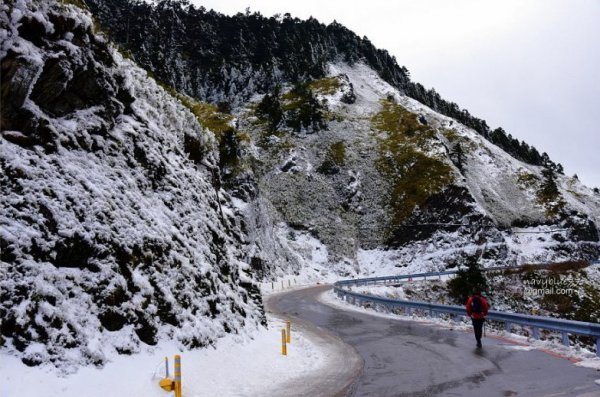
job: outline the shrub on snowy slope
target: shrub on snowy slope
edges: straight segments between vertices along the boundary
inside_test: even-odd
[[[169,337],[190,348],[210,344],[218,337],[264,321],[260,297],[244,262],[241,247],[243,238],[225,193],[214,188],[213,174],[217,164],[213,137],[200,126],[194,116],[131,62],[125,60],[94,32],[91,17],[76,7],[42,1],[17,1],[0,7],[2,84],[1,155],[0,246],[1,250],[0,303],[2,349],[19,356],[29,365],[51,362],[67,371],[89,363],[100,365],[115,352],[130,354]]]

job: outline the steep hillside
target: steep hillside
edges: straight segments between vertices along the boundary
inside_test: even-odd
[[[94,28],[90,15],[73,6],[56,2],[18,1],[0,8],[2,81],[0,238],[1,256],[0,291],[1,347],[31,365],[49,362],[67,371],[86,364],[100,365],[115,352],[131,354],[164,338],[172,339],[187,347],[206,346],[225,333],[244,332],[244,326],[256,326],[263,321],[262,303],[242,251],[243,236],[228,195],[218,187],[218,157],[213,136],[199,124],[194,115],[147,76],[146,72],[121,56]]]
[[[239,13],[234,16],[227,16],[195,6],[187,1],[163,0],[154,2],[113,0],[86,0],[92,12],[109,32],[113,40],[126,48],[138,63],[153,73],[162,81],[182,92],[201,100],[235,107],[242,104],[256,93],[266,94],[280,84],[323,78],[327,73],[331,62],[343,62],[351,65],[359,61],[363,62],[378,74],[382,79],[408,96],[447,116],[451,117],[471,128],[515,157],[530,164],[551,166],[561,170],[562,166],[553,163],[545,153],[541,154],[534,148],[505,133],[501,128],[491,130],[485,121],[474,116],[454,103],[445,100],[433,89],[427,90],[420,84],[411,81],[409,71],[398,63],[387,51],[375,48],[367,37],[360,37],[337,22],[325,25],[313,18],[303,21],[288,14],[267,18],[258,13]]]
[[[336,23],[326,26],[313,19],[302,21],[287,15],[267,18],[257,13],[225,16],[185,2],[159,1],[154,6],[141,2],[129,2],[126,6],[111,0],[89,0],[90,8],[114,39],[130,52],[133,57],[165,82],[195,98],[215,104],[204,106],[205,125],[212,125],[215,119],[229,120],[234,124],[222,130],[220,165],[224,184],[241,203],[252,224],[276,224],[317,238],[326,244],[331,262],[341,264],[339,270],[355,269],[365,256],[362,251],[385,249],[396,262],[413,262],[417,256],[430,266],[442,266],[478,251],[491,260],[512,263],[527,260],[586,258],[598,255],[598,195],[575,180],[562,176],[562,167],[535,149],[498,129],[491,132],[487,124],[410,80],[408,70],[397,65],[395,58]],[[286,233],[258,234],[250,238],[254,261],[265,273],[290,263],[293,270],[300,266],[291,254],[279,255],[286,245]],[[272,246],[270,255],[261,254],[261,247]]]
[[[383,80],[367,65],[338,63],[329,65],[329,77],[308,82],[304,90],[295,85],[257,99],[236,114],[238,128],[252,136],[251,142],[240,142],[242,158],[254,158],[251,166],[224,170],[232,180],[231,185],[243,186],[250,173],[256,179],[263,197],[269,200],[286,223],[297,230],[307,231],[327,245],[331,263],[361,264],[361,272],[370,273],[391,260],[400,267],[407,265],[439,269],[454,266],[465,257],[478,253],[491,264],[596,257],[599,252],[597,225],[600,221],[600,196],[577,181],[517,160],[470,129],[406,96]],[[253,200],[235,192],[242,199]]]

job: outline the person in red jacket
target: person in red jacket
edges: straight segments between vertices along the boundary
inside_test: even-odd
[[[466,305],[466,309],[467,313],[472,320],[475,336],[477,343],[477,347],[480,348],[482,347],[481,339],[482,335],[482,330],[484,321],[489,309],[489,305],[487,301],[481,294],[481,290],[475,290],[473,295],[468,298]]]

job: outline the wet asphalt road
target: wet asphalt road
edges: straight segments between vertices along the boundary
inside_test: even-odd
[[[476,349],[473,334],[441,328],[437,326],[386,318],[350,311],[344,311],[326,305],[318,301],[318,296],[331,287],[321,286],[269,297],[269,309],[276,313],[309,322],[338,336],[340,340],[353,347],[364,360],[364,365],[351,389],[345,393],[349,396],[458,396],[464,397],[511,396],[565,396],[600,397],[600,387],[594,381],[600,378],[600,371],[575,366],[566,359],[558,358],[537,350],[524,351],[509,343],[489,338],[484,339],[484,349]],[[344,361],[340,360],[339,365],[344,366]],[[297,395],[292,392],[287,395]]]

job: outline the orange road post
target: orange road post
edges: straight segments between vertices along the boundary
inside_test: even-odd
[[[287,339],[286,334],[286,330],[284,329],[283,328],[281,332],[282,336],[282,349],[281,351],[282,355],[287,356],[287,347],[286,343]]]
[[[286,320],[286,341],[288,344],[291,343],[291,322],[290,320]]]
[[[175,379],[174,378],[175,393],[175,397],[182,397],[182,382],[181,361],[181,356],[179,355],[175,355],[174,373]]]

